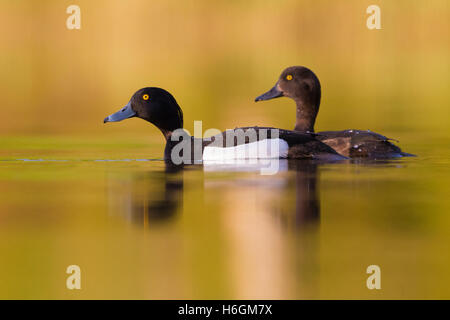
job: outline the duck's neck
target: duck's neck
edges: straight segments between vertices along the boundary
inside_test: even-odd
[[[167,142],[170,138],[173,132],[172,130],[168,130],[162,129],[160,127],[160,130],[162,133],[166,141]]]
[[[170,123],[164,123],[164,125],[156,125],[160,131],[161,131],[166,141],[166,142],[170,140],[172,135],[174,131],[183,129],[183,124],[182,120],[181,120]]]
[[[180,107],[175,103],[171,105],[165,105],[164,115],[154,118],[150,118],[144,119],[151,123],[159,129],[162,133],[166,141],[166,142],[170,140],[172,135],[176,130],[183,129],[183,114]]]
[[[303,131],[314,132],[314,128],[315,120],[317,115],[318,107],[311,105],[306,104],[301,101],[296,101],[296,124],[294,130],[297,131]]]

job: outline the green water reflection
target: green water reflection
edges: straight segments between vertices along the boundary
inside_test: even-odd
[[[450,203],[448,199],[450,170],[448,164],[431,157],[427,159],[413,158],[384,162],[348,162],[332,164],[317,164],[301,161],[283,161],[277,175],[263,176],[256,170],[236,171],[232,168],[216,170],[213,166],[168,167],[161,161],[96,161],[92,159],[59,161],[32,161],[2,160],[0,164],[0,243],[2,255],[0,266],[0,298],[313,298],[450,298],[448,268],[450,261],[449,249]],[[70,291],[65,288],[66,266],[78,264],[82,271],[82,290]],[[380,265],[382,272],[382,291],[371,291],[366,288],[366,267],[373,264]]]

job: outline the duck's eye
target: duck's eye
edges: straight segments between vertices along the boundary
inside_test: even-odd
[[[293,79],[293,76],[290,74],[286,76],[286,80],[287,80],[289,81]]]
[[[147,94],[145,94],[142,96],[143,100],[148,100],[149,99],[149,95]]]

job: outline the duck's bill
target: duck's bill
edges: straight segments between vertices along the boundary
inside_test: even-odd
[[[127,104],[127,105],[117,112],[110,115],[104,119],[104,123],[111,122],[116,122],[124,120],[135,116],[136,114],[131,107],[130,103]]]
[[[256,102],[264,100],[268,100],[283,96],[283,92],[280,90],[279,89],[278,82],[274,87],[267,92],[259,96],[255,99],[255,103]]]

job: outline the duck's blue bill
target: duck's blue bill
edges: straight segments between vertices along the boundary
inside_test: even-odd
[[[264,100],[268,100],[279,97],[283,96],[283,92],[279,90],[278,86],[278,82],[272,89],[265,93],[259,96],[255,99],[255,102]]]
[[[135,116],[136,114],[131,107],[130,102],[128,104],[119,111],[115,113],[112,114],[104,119],[104,123],[111,122],[116,122],[124,120]]]

